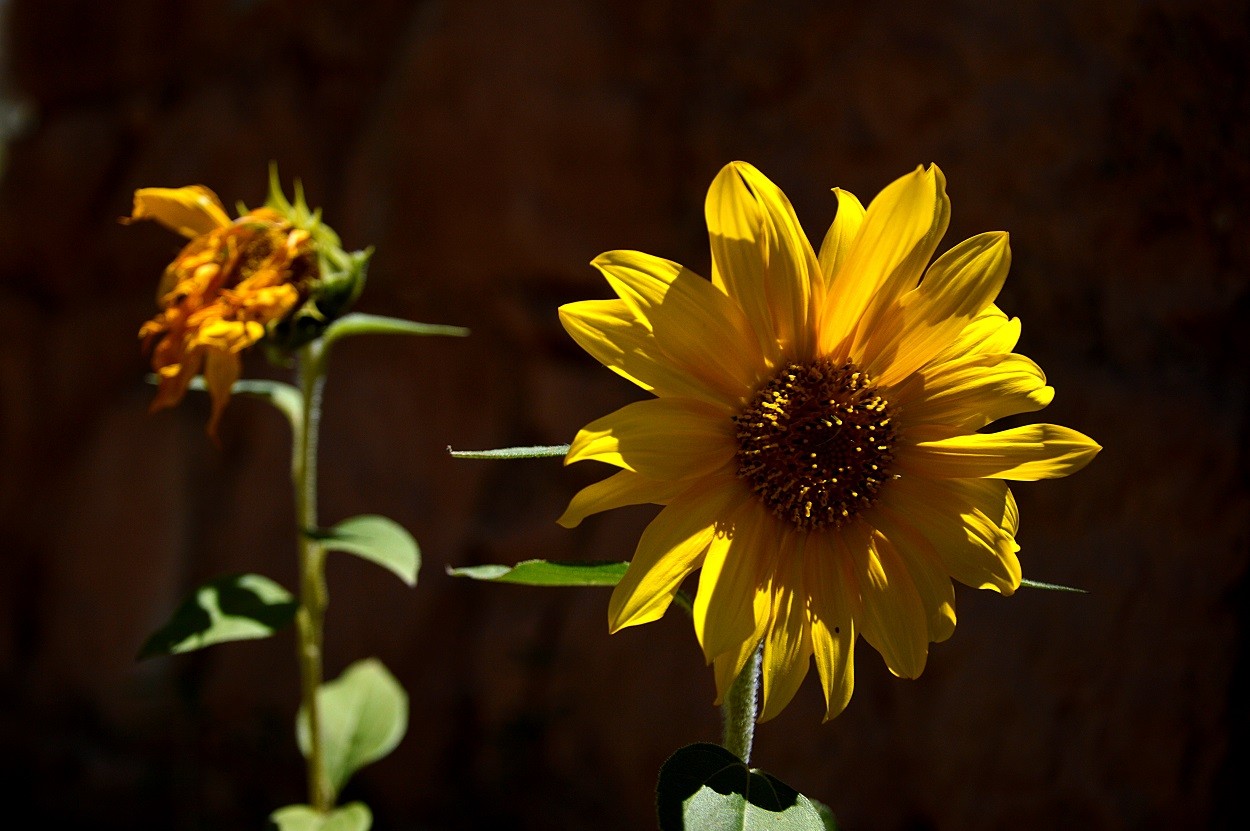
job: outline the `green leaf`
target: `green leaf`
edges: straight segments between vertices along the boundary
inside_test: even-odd
[[[824,825],[824,831],[840,831],[836,818],[832,810],[829,806],[822,802],[813,798],[809,798]]]
[[[138,655],[140,660],[158,655],[175,654],[196,650],[221,642],[265,638],[289,624],[294,617],[298,604],[290,593],[276,582],[255,573],[223,577],[200,587],[178,607],[171,619],[145,642]]]
[[[520,562],[513,566],[492,564],[454,568],[448,567],[447,572],[450,576],[465,577],[476,580],[538,586],[598,586],[613,587],[622,579],[628,566],[627,562],[553,562],[537,559]]]
[[[406,732],[408,719],[408,696],[381,662],[375,659],[366,659],[353,664],[337,679],[322,685],[317,694],[325,772],[336,795],[354,773],[366,765],[385,757],[396,747]],[[303,754],[308,757],[310,736],[306,711],[302,706],[297,719],[297,741]]]
[[[420,565],[420,550],[414,538],[400,525],[387,517],[376,515],[362,515],[345,520],[326,530],[308,532],[308,536],[321,542],[326,549],[354,554],[389,570],[410,586],[415,586]]]
[[[563,457],[568,453],[571,445],[530,446],[483,450],[454,450],[449,445],[447,449],[451,457],[465,459],[509,459]]]
[[[361,802],[353,802],[324,813],[320,812],[308,805],[291,805],[275,810],[270,816],[270,828],[276,831],[369,831],[372,824],[372,815],[367,805]]]
[[[1088,591],[1083,589],[1056,584],[1042,582],[1025,579],[1021,579],[1020,583],[1021,587],[1025,587],[1046,590],[1076,593],[1088,593]]]
[[[422,323],[395,318],[355,312],[346,315],[333,322],[326,330],[323,336],[323,343],[326,348],[339,339],[345,337],[367,334],[417,335],[424,336],[453,336],[462,337],[471,334],[467,328],[447,325]]]
[[[662,766],[657,787],[657,807],[661,831],[754,831],[759,828],[774,831],[826,831],[826,826],[817,809],[810,800],[769,774],[749,768],[725,748],[713,744],[701,743],[685,747],[673,754]]]
[[[297,388],[287,383],[263,379],[241,379],[233,384],[231,394],[257,398],[267,402],[283,413],[293,426],[299,425],[302,419],[303,406],[301,394]],[[207,386],[203,376],[196,376],[191,381],[188,388],[195,391],[206,392]],[[159,383],[159,377],[150,373],[147,377],[148,382],[154,384]]]

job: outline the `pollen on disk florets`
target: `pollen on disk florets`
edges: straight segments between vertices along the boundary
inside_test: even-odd
[[[895,433],[892,410],[865,373],[852,363],[823,360],[789,364],[759,389],[744,409],[733,419],[739,448],[736,454],[737,473],[774,514],[805,530],[840,526],[873,503],[882,485],[891,478]]]

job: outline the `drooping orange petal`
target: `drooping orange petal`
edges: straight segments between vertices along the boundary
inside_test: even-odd
[[[205,382],[211,397],[212,409],[207,431],[210,437],[216,438],[218,425],[222,414],[230,399],[232,387],[239,377],[241,370],[240,358],[233,352],[210,348],[206,350],[206,357],[204,370]]]
[[[144,188],[135,191],[132,215],[126,220],[154,219],[167,228],[186,237],[191,238],[230,224],[230,220],[217,196],[209,188],[199,185],[176,188]]]

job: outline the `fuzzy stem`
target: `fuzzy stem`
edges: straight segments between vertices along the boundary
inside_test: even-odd
[[[761,667],[762,647],[757,647],[738,676],[727,691],[722,707],[724,722],[723,746],[745,763],[749,764],[752,748],[756,716]]]
[[[292,477],[295,494],[299,543],[300,603],[297,613],[298,651],[303,709],[307,715],[309,743],[307,765],[309,805],[325,813],[334,806],[334,793],[325,771],[320,717],[317,695],[323,676],[322,650],[324,617],[328,599],[324,569],[325,549],[307,532],[317,530],[317,445],[324,377],[320,342],[314,341],[301,349],[297,362],[303,406],[302,420],[293,442]]]

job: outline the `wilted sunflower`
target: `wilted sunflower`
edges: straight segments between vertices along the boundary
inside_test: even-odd
[[[816,255],[784,194],[755,168],[739,161],[725,167],[710,186],[705,208],[712,250],[711,282],[672,262],[634,251],[610,251],[593,261],[621,299],[576,302],[560,308],[562,323],[577,343],[608,367],[656,396],[621,408],[580,430],[565,462],[595,459],[623,469],[576,494],[560,522],[570,528],[591,513],[636,503],[665,505],[644,532],[624,578],[612,594],[608,620],[612,631],[660,618],[684,578],[701,568],[694,606],[694,627],[707,660],[714,665],[719,701],[762,641],[763,720],[776,716],[792,698],[815,657],[831,719],[847,706],[853,687],[853,648],[859,634],[881,654],[893,674],[914,679],[924,668],[929,644],[949,638],[955,625],[953,579],[1010,595],[1019,585],[1016,502],[1004,481],[1061,477],[1082,468],[1101,447],[1083,434],[1054,424],[1034,424],[991,433],[979,432],[996,419],[1045,407],[1054,395],[1036,363],[1014,352],[1021,326],[993,305],[1011,263],[1007,233],[985,233],[964,241],[927,266],[950,219],[944,178],[938,167],[920,168],[889,185],[864,209],[854,195],[836,188],[837,214]]]
[[[135,191],[133,212],[126,222],[150,218],[191,240],[164,271],[156,296],[161,311],[141,327],[139,334],[149,352],[160,383],[151,410],[174,406],[182,399],[192,379],[202,372],[213,401],[208,431],[212,436],[242,368],[239,354],[284,326],[281,346],[294,347],[318,334],[332,316],[354,301],[363,284],[364,266],[370,252],[344,253],[334,232],[320,222],[319,212],[309,212],[298,185],[294,206],[283,195],[273,172],[268,203],[230,220],[217,196],[206,187],[148,188]],[[297,315],[312,326],[292,326]]]

